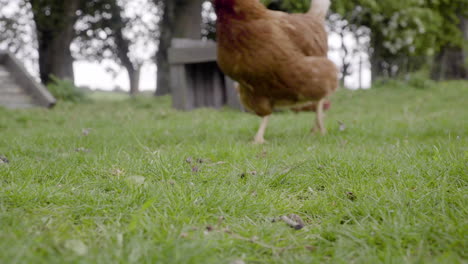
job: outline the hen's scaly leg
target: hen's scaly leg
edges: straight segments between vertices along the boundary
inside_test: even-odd
[[[323,135],[326,134],[326,130],[325,128],[323,118],[324,120],[324,107],[325,99],[321,99],[318,103],[316,111],[316,118],[315,125],[312,131],[315,132],[319,132]]]
[[[268,123],[269,117],[269,115],[263,117],[258,131],[254,139],[254,143],[257,144],[262,144],[265,142],[264,138],[264,134]]]

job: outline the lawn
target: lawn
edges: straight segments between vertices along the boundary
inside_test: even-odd
[[[105,99],[81,104],[59,103],[54,109],[0,110],[0,155],[8,159],[0,165],[0,263],[466,263],[468,259],[468,215],[467,211],[468,155],[468,82],[451,82],[422,90],[395,83],[365,91],[339,91],[332,99],[333,103],[326,120],[329,133],[325,137],[309,134],[313,119],[312,113],[281,112],[274,115],[265,135],[267,145],[255,145],[251,143],[260,119],[250,114],[227,109],[219,111],[207,109],[185,112],[170,109],[170,98]],[[297,231],[278,217],[298,215],[306,225]]]

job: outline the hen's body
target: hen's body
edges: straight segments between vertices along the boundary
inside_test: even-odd
[[[268,10],[257,0],[216,0],[215,4],[218,17],[217,31],[218,41],[218,63],[223,72],[238,82],[241,100],[245,107],[253,111],[260,116],[266,116],[272,113],[274,107],[290,107],[319,101],[334,92],[338,86],[337,67],[326,57],[328,48],[327,37],[324,26],[324,13],[310,12],[306,14],[289,14]]]

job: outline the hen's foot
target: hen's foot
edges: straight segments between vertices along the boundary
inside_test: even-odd
[[[253,143],[256,144],[263,144],[267,142],[262,136],[262,138],[256,137],[255,136]]]

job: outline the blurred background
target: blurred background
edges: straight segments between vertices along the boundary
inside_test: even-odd
[[[29,72],[46,86],[55,78],[68,80],[81,89],[115,91],[136,94],[142,91],[157,95],[170,94],[168,52],[173,38],[187,38],[205,40],[216,38],[216,17],[212,2],[200,0],[16,0],[0,0],[0,50],[7,50],[23,62]],[[329,45],[329,57],[340,67],[342,85],[350,89],[369,88],[373,82],[397,78],[406,81],[421,79],[443,80],[468,78],[467,62],[468,38],[468,0],[407,0],[403,1],[389,0],[334,0],[328,17]],[[270,9],[288,12],[304,12],[309,8],[310,0],[263,0],[264,4]]]

